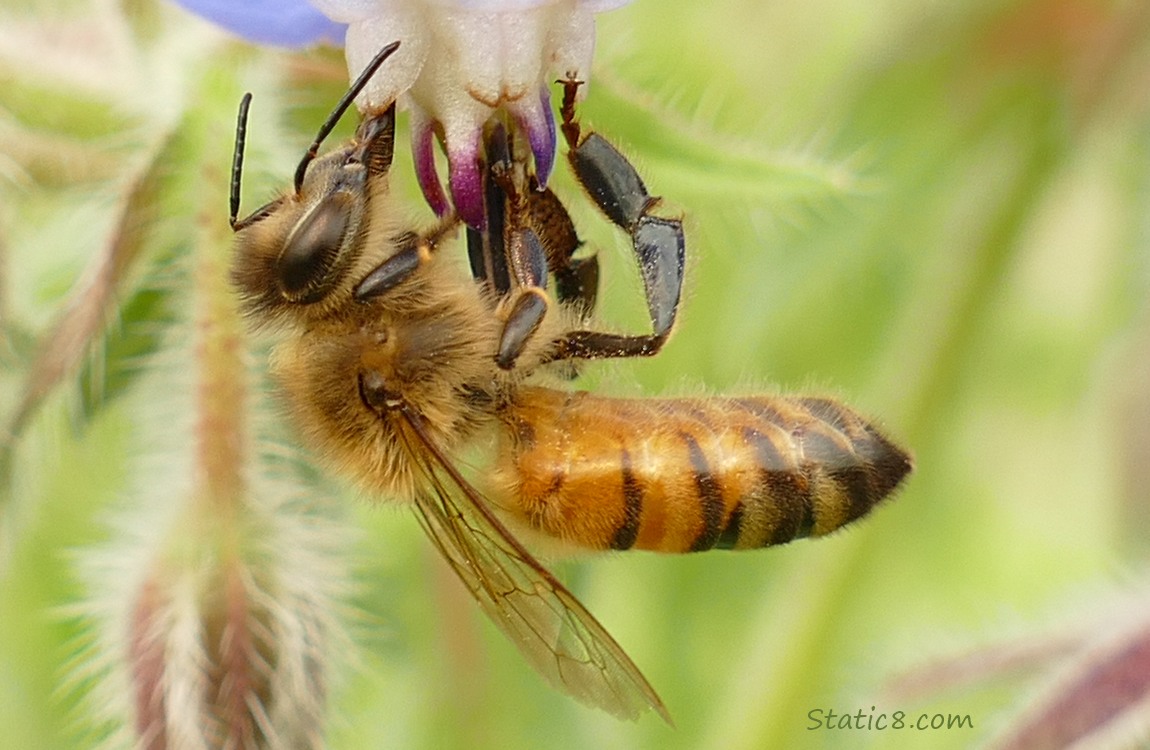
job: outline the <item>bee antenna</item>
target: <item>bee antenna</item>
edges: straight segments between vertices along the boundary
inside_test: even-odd
[[[237,121],[231,176],[230,205],[229,223],[234,232],[237,228],[237,221],[240,202],[240,194],[248,114],[253,95],[249,91],[241,99]]]
[[[398,40],[381,49],[350,86],[319,130],[317,136],[298,166],[294,178],[294,187],[297,194],[300,192],[305,174],[308,166],[316,157],[321,144],[338,122],[356,96],[358,95],[385,60],[401,45]]]

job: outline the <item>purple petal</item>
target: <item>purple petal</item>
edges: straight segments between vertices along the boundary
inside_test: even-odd
[[[556,152],[556,127],[550,104],[549,89],[545,86],[540,89],[540,95],[537,100],[526,97],[527,101],[511,107],[514,116],[520,128],[526,133],[534,157],[536,177],[541,188],[545,187],[553,168]]]
[[[443,217],[450,208],[436,170],[433,145],[434,134],[431,121],[425,118],[418,118],[413,109],[412,116],[412,141],[413,159],[418,183],[427,202],[437,216]]]
[[[177,4],[248,40],[262,44],[298,48],[323,42],[342,47],[347,26],[332,21],[304,0],[176,0]]]
[[[484,206],[484,183],[478,155],[478,132],[475,137],[467,139],[466,143],[448,141],[447,146],[449,165],[449,183],[456,212],[464,222],[475,229],[482,230],[486,228],[486,216]]]

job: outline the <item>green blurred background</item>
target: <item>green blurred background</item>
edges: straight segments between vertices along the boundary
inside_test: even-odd
[[[631,553],[558,564],[557,570],[644,670],[677,721],[673,730],[654,717],[623,724],[550,691],[461,593],[410,516],[348,497],[345,522],[361,530],[355,550],[363,657],[340,679],[332,705],[331,747],[676,748],[967,747],[990,734],[1036,686],[1032,669],[958,690],[892,698],[887,687],[893,676],[937,658],[1005,640],[1024,640],[1079,623],[1099,602],[1142,590],[1150,526],[1150,314],[1150,5],[1084,0],[985,0],[957,3],[898,0],[637,0],[625,9],[600,16],[596,72],[582,118],[633,155],[650,188],[687,217],[691,259],[680,328],[659,358],[593,368],[583,385],[613,392],[655,394],[803,390],[835,394],[879,420],[916,454],[917,469],[902,494],[862,523],[831,538],[752,553],[667,557]],[[162,503],[162,473],[140,476],[133,461],[151,395],[133,392],[134,378],[164,356],[166,326],[181,317],[180,265],[207,221],[226,236],[226,181],[235,103],[242,89],[256,92],[244,199],[249,208],[281,186],[346,80],[337,50],[290,53],[245,46],[174,7],[145,1],[3,0],[0,4],[0,419],[15,410],[33,354],[83,270],[119,232],[137,232],[137,257],[122,281],[108,339],[79,361],[80,370],[39,407],[10,453],[0,572],[0,744],[14,748],[81,748],[83,677],[67,681],[84,628],[65,615],[82,593],[73,570],[74,551],[108,542],[107,514],[131,512],[129,487],[148,483]],[[620,326],[643,324],[642,292],[624,241],[586,207],[575,214],[584,236],[604,250],[603,318]],[[868,711],[969,713],[975,729],[922,732],[809,730],[809,710]],[[402,146],[396,169],[414,220],[426,220]],[[119,224],[132,180],[146,171],[151,202]],[[575,204],[578,189],[562,174],[556,188]]]

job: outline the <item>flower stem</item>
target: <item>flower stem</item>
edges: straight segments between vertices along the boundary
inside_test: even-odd
[[[248,399],[242,325],[226,275],[226,252],[230,245],[222,236],[222,231],[209,229],[199,246],[193,274],[196,302],[194,329],[197,368],[195,442],[198,490],[197,495],[219,512],[231,515],[243,500],[247,486],[244,470],[247,461],[248,437],[245,419]],[[201,216],[201,225],[213,226],[211,220]]]

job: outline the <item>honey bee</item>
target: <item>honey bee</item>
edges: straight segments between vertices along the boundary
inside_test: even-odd
[[[655,215],[658,203],[620,153],[597,134],[583,135],[574,116],[574,82],[566,82],[562,128],[577,177],[607,216],[631,233],[644,279],[653,334],[629,336],[585,329],[595,299],[598,271],[594,258],[573,258],[579,243],[563,204],[529,177],[513,137],[496,124],[487,143],[487,228],[466,230],[471,278],[440,251],[458,230],[452,216],[419,233],[404,226],[389,188],[395,106],[365,112],[352,140],[319,158],[320,143],[394,45],[384,49],[338,104],[296,171],[294,189],[237,222],[247,101],[241,106],[232,191],[232,223],[237,232],[232,277],[248,316],[258,325],[280,329],[270,366],[303,441],[323,463],[381,497],[412,503],[425,531],[485,611],[551,684],[585,703],[631,719],[650,708],[669,721],[666,707],[635,665],[592,615],[523,545],[516,534],[535,533],[581,548],[672,552],[757,548],[830,532],[866,513],[895,489],[911,469],[911,458],[853,410],[830,399],[789,396],[623,399],[562,387],[561,371],[548,386],[541,379],[579,359],[653,355],[673,325],[683,275],[682,223]],[[487,471],[464,474],[461,455],[471,446],[491,446]]]

